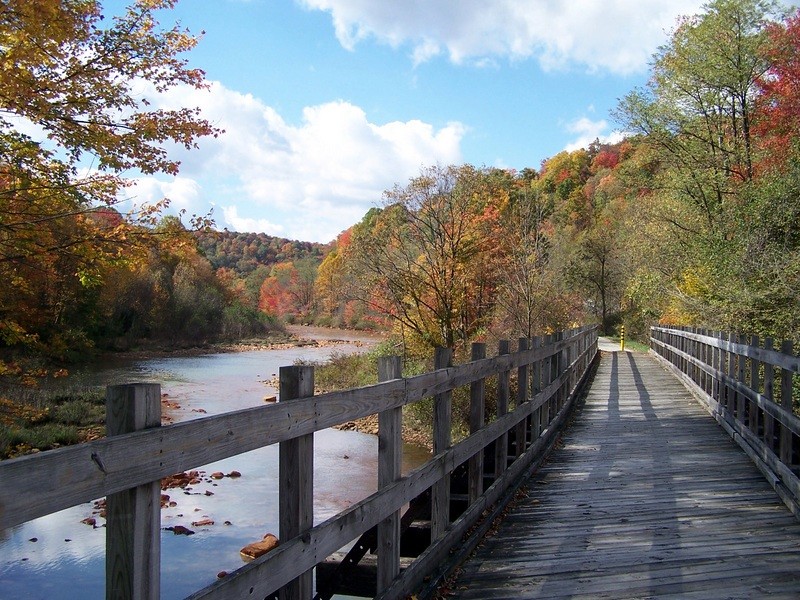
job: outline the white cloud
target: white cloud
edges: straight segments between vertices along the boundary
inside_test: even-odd
[[[243,232],[261,232],[276,236],[283,236],[284,231],[284,227],[278,224],[272,223],[266,219],[259,219],[240,217],[236,206],[223,206],[223,213],[226,223],[230,224],[231,228],[236,231]]]
[[[330,12],[338,41],[346,48],[352,49],[362,40],[372,38],[395,47],[408,44],[416,64],[446,51],[453,62],[476,61],[490,57],[507,57],[511,59],[537,58],[544,69],[559,69],[579,65],[590,71],[610,71],[616,73],[643,72],[651,55],[675,24],[677,16],[699,12],[704,2],[699,0],[590,0],[559,2],[536,0],[408,0],[401,2],[362,0],[296,0],[305,7]]]
[[[613,144],[622,140],[624,136],[620,131],[609,131],[609,127],[608,122],[604,119],[594,121],[586,117],[582,117],[566,125],[567,131],[578,136],[564,148],[569,152],[583,148],[587,148],[592,142],[598,139],[603,143],[609,143]]]
[[[367,210],[380,202],[383,191],[418,174],[421,167],[439,162],[445,164],[462,162],[460,145],[466,130],[461,123],[449,123],[439,128],[418,120],[372,123],[362,108],[342,100],[304,108],[300,123],[289,123],[274,109],[251,95],[232,91],[215,82],[209,91],[176,88],[153,100],[161,106],[200,106],[205,118],[226,131],[218,139],[200,139],[199,148],[188,152],[178,146],[169,151],[181,161],[181,175],[169,185],[150,177],[138,181],[136,194],[152,199],[158,192],[172,199],[177,208],[186,208],[189,213],[205,213],[212,204],[223,207],[222,215],[214,214],[218,226],[243,231],[258,231],[311,241],[328,241],[360,219]]]
[[[186,177],[178,176],[166,181],[155,177],[138,177],[133,179],[130,187],[125,188],[125,197],[135,205],[151,204],[159,201],[164,198],[169,198],[173,210],[177,211],[183,209],[190,210],[192,206],[196,204],[200,194],[201,188],[197,181]]]

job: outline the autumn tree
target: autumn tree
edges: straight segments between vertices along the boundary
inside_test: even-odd
[[[486,234],[486,212],[498,199],[491,197],[485,174],[470,165],[444,167],[438,166],[425,169],[404,187],[398,186],[385,193],[385,208],[371,212],[353,231],[350,267],[360,278],[359,285],[360,297],[376,310],[388,316],[428,346],[452,346],[458,341],[466,341],[488,317],[489,311],[483,303],[492,295],[485,290],[487,270],[483,262],[487,255],[489,238]]]
[[[269,275],[263,282],[260,289],[259,308],[267,314],[275,318],[289,320],[310,315],[316,307],[315,284],[317,277],[318,261],[313,258],[306,258],[293,262],[286,262],[275,265],[271,270]]]
[[[781,23],[772,23],[767,28],[768,38],[764,53],[769,65],[768,70],[756,81],[761,95],[757,98],[754,130],[758,136],[758,145],[762,151],[761,160],[765,161],[767,168],[784,164],[787,160],[800,154],[798,134],[800,130],[800,10]]]
[[[635,90],[621,101],[616,114],[625,129],[641,135],[660,161],[662,169],[655,185],[663,190],[662,200],[674,200],[687,208],[675,211],[667,217],[679,231],[692,236],[724,236],[720,217],[725,205],[741,184],[752,179],[754,173],[753,114],[758,82],[767,69],[764,52],[767,42],[765,26],[770,16],[777,13],[776,5],[766,0],[712,0],[703,15],[682,18],[668,43],[655,54],[650,81],[646,89]]]
[[[652,74],[647,90],[636,90],[621,101],[617,114],[624,129],[641,134],[642,152],[655,167],[645,185],[651,190],[646,200],[660,226],[669,230],[671,247],[664,247],[663,267],[671,273],[672,315],[683,321],[689,321],[711,327],[740,327],[732,317],[730,291],[741,288],[735,295],[744,300],[753,290],[746,290],[738,266],[749,243],[741,233],[752,230],[753,190],[757,177],[759,134],[757,127],[760,85],[770,68],[768,29],[780,14],[776,4],[766,0],[713,0],[700,15],[682,18],[669,41],[654,57]]]
[[[106,18],[99,2],[88,0],[5,0],[0,3],[0,235],[0,279],[8,283],[0,294],[0,342],[7,346],[45,338],[67,325],[59,302],[76,300],[79,290],[97,286],[102,264],[118,260],[134,233],[147,233],[97,216],[99,210],[117,204],[124,196],[127,172],[176,174],[180,164],[167,153],[170,143],[192,149],[199,137],[220,133],[193,108],[170,110],[154,108],[148,99],[178,84],[200,89],[206,85],[202,71],[188,67],[182,55],[196,44],[198,39],[179,26],[160,28],[156,14],[175,5],[173,0],[138,0],[121,15]],[[140,207],[133,217],[149,219],[159,207]],[[38,315],[38,321],[18,319],[20,311]]]
[[[553,309],[559,303],[555,285],[557,278],[549,269],[549,257],[551,241],[553,201],[536,183],[534,178],[522,177],[517,182],[511,196],[511,201],[503,216],[503,260],[499,267],[500,285],[496,300],[501,313],[497,315],[499,321],[507,321],[511,323],[510,334],[514,337],[533,337],[558,320],[560,311]]]

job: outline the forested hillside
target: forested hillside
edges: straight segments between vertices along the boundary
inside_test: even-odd
[[[0,373],[18,373],[20,356],[68,360],[105,348],[127,349],[141,343],[192,344],[259,334],[281,321],[392,329],[411,348],[463,345],[476,338],[532,336],[593,320],[610,333],[623,323],[634,336],[644,336],[650,323],[666,322],[789,338],[800,332],[800,15],[781,15],[773,4],[756,0],[714,0],[701,16],[683,19],[653,59],[649,84],[621,99],[615,115],[626,139],[559,154],[520,171],[459,165],[424,167],[419,175],[386,191],[364,218],[327,246],[247,233],[217,232],[205,217],[163,216],[163,204],[123,214],[114,208],[126,183],[121,173],[132,166],[146,172],[175,173],[179,167],[164,154],[161,143],[173,139],[190,146],[195,138],[219,133],[190,110],[172,115],[152,110],[106,78],[144,76],[201,85],[200,76],[172,56],[195,42],[177,29],[169,43],[147,30],[148,8],[143,6],[105,34],[139,45],[140,64],[109,55],[91,62],[85,57],[101,22],[84,14],[56,14],[66,45],[38,38],[34,14],[16,50],[17,60],[0,78],[0,87],[16,93],[2,95],[3,113],[23,116],[51,133],[61,150],[47,150],[2,118],[0,150]],[[108,114],[134,114],[123,122],[82,129],[86,97],[95,99]],[[83,153],[97,157],[98,173],[86,178],[78,167]],[[48,69],[36,69],[46,52],[62,61]],[[82,107],[53,119],[52,106]],[[60,89],[64,70],[74,69],[69,89]],[[49,97],[34,84],[50,76]]]
[[[528,336],[595,319],[607,333],[624,323],[631,334],[644,337],[650,324],[663,322],[785,338],[798,338],[800,323],[800,15],[781,16],[774,3],[752,0],[718,0],[708,3],[705,14],[680,20],[669,41],[653,58],[649,84],[620,100],[615,116],[627,138],[614,146],[596,142],[588,148],[559,154],[521,172],[459,166],[425,168],[418,177],[385,193],[384,203],[343,236],[321,266],[317,286],[322,310],[339,315],[368,311],[392,324],[397,332],[423,346],[459,344],[484,335]]]

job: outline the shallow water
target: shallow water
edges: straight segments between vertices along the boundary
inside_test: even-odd
[[[233,571],[243,564],[238,552],[244,545],[261,539],[267,532],[278,534],[278,446],[270,446],[199,468],[206,473],[240,471],[241,478],[208,479],[186,491],[179,488],[165,491],[178,506],[162,509],[162,599],[183,597],[215,581],[219,571]],[[364,349],[359,345],[348,344],[322,348],[308,347],[137,361],[116,364],[104,369],[74,375],[81,385],[105,385],[110,383],[159,382],[170,400],[182,406],[172,414],[176,421],[202,417],[204,413],[215,414],[263,404],[263,398],[278,391],[266,384],[281,366],[292,365],[297,360],[326,360],[332,352],[356,352]],[[0,598],[64,600],[76,598],[104,598],[104,563],[105,529],[92,503],[86,503],[0,532]],[[315,434],[314,521],[318,523],[366,497],[377,489],[377,437],[369,435],[328,429]],[[404,451],[404,473],[428,458],[426,450],[407,445]],[[163,528],[179,524],[195,531],[192,536],[176,535]],[[215,524],[198,527],[191,524],[207,517]],[[95,516],[99,528],[81,522],[84,518]]]

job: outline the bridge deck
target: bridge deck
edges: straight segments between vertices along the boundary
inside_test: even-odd
[[[604,353],[592,388],[563,444],[528,485],[527,496],[518,500],[494,536],[489,537],[466,564],[451,588],[454,597],[468,599],[513,598],[640,598],[672,596],[678,598],[800,598],[800,526],[756,468],[677,380],[645,354]]]

